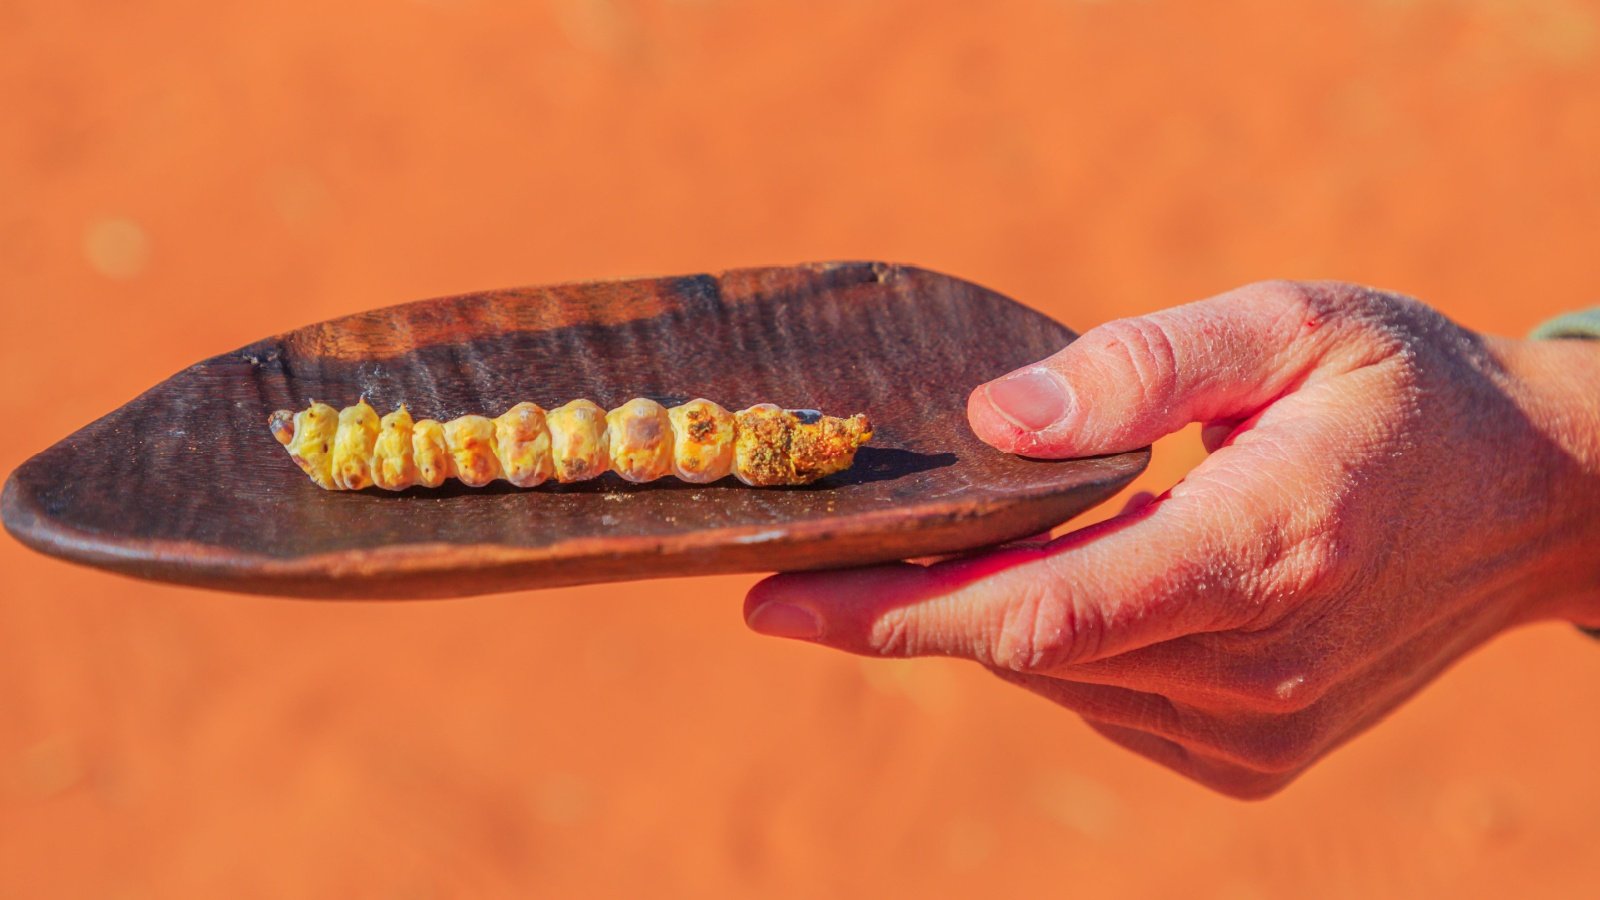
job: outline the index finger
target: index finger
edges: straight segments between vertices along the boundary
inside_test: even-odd
[[[1037,546],[1016,546],[924,567],[905,563],[850,570],[779,574],[755,585],[746,600],[746,619],[757,632],[811,641],[858,654],[880,656],[954,655],[1014,671],[1045,671],[1118,654],[1191,633],[1237,627],[1247,621],[1255,606],[1244,599],[1250,574],[1261,561],[1245,562],[1249,548],[1231,547],[1227,515],[1217,516],[1215,507],[1192,495],[1160,498],[1137,510]]]

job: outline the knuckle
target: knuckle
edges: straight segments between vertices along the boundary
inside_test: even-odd
[[[1162,395],[1171,388],[1176,379],[1179,365],[1175,343],[1163,325],[1152,317],[1136,317],[1111,321],[1098,328],[1098,349],[1120,369],[1132,376],[1146,396]]]
[[[1348,314],[1348,295],[1345,285],[1278,279],[1253,283],[1247,290],[1266,304],[1269,314],[1277,319],[1283,332],[1290,334],[1329,333],[1328,325],[1341,323]]]
[[[1270,527],[1254,527],[1254,539],[1235,546],[1227,556],[1235,565],[1233,601],[1240,617],[1231,624],[1248,636],[1268,636],[1288,630],[1299,621],[1294,617],[1308,609],[1321,609],[1347,595],[1362,573],[1364,555],[1360,550],[1360,542],[1353,541],[1344,517],[1335,505],[1316,513],[1305,513],[1300,521],[1285,517],[1274,518]],[[1304,521],[1306,515],[1315,521]]]
[[[1086,641],[1091,644],[1099,626],[1061,591],[1050,585],[1047,578],[1043,583],[1029,585],[1004,609],[993,637],[988,663],[1019,673],[1037,673],[1046,672],[1068,664],[1081,655]]]
[[[1341,511],[1337,502],[1321,523],[1309,529],[1297,539],[1286,543],[1268,566],[1275,591],[1298,598],[1298,605],[1324,606],[1338,604],[1345,598],[1361,592],[1372,577],[1373,558],[1360,550],[1362,544],[1351,537],[1349,522],[1356,517]]]
[[[1315,514],[1315,521],[1282,520],[1243,553],[1253,581],[1253,593],[1258,603],[1253,620],[1241,626],[1251,633],[1265,632],[1283,625],[1283,616],[1341,595],[1350,587],[1363,565],[1357,544],[1352,542],[1344,516],[1337,507],[1337,498],[1329,498],[1331,507]]]
[[[1315,311],[1324,308],[1326,292],[1318,289],[1318,283],[1288,279],[1268,279],[1250,285],[1249,290],[1281,305],[1289,312]]]
[[[1370,290],[1354,284],[1330,281],[1306,281],[1283,279],[1275,279],[1258,282],[1250,286],[1250,290],[1279,307],[1283,316],[1301,318],[1308,327],[1317,327],[1327,322],[1347,318],[1363,301],[1363,295]]]
[[[1305,619],[1291,617],[1259,631],[1235,631],[1211,636],[1206,643],[1217,690],[1238,704],[1239,711],[1270,717],[1276,720],[1304,712],[1323,700],[1339,683],[1343,667],[1341,647],[1323,635],[1307,633]]]
[[[1278,565],[1288,573],[1295,591],[1303,595],[1317,595],[1336,589],[1349,577],[1354,559],[1350,543],[1342,537],[1338,528],[1331,524],[1315,530],[1290,546],[1281,556]]]
[[[1378,356],[1398,355],[1416,339],[1419,330],[1425,330],[1440,317],[1425,305],[1411,298],[1352,283],[1329,281],[1274,280],[1255,283],[1250,289],[1275,306],[1291,332],[1305,334],[1313,331],[1356,338],[1359,343],[1373,348]]]
[[[867,643],[869,649],[878,656],[899,658],[917,655],[918,648],[914,629],[909,614],[904,611],[896,611],[882,617],[870,631]]]
[[[1293,667],[1271,665],[1254,667],[1238,677],[1239,690],[1254,711],[1275,716],[1285,716],[1303,711],[1315,704],[1328,690],[1327,681],[1313,668],[1307,666]]]
[[[1319,743],[1314,719],[1302,713],[1290,715],[1267,715],[1240,734],[1235,751],[1239,758],[1254,771],[1271,776],[1289,776],[1302,770],[1314,760]]]
[[[1430,347],[1461,346],[1468,333],[1428,305],[1412,297],[1356,284],[1336,282],[1309,282],[1282,289],[1284,296],[1297,296],[1297,304],[1309,321],[1330,321],[1340,325],[1339,332],[1355,338],[1355,342],[1366,349],[1365,364],[1394,357],[1414,366]]]

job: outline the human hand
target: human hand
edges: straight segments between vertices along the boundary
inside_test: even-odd
[[[1600,341],[1522,342],[1476,335],[1412,300],[1346,284],[1270,282],[1091,330],[1056,356],[974,390],[967,411],[976,434],[1000,450],[1051,459],[1128,451],[1198,421],[1210,456],[1164,495],[1054,541],[1010,546],[942,562],[775,575],[752,588],[744,608],[752,629],[874,656],[946,655],[973,659],[1005,678],[1073,710],[1108,738],[1229,795],[1260,798],[1279,790],[1329,750],[1369,727],[1471,649],[1508,627],[1545,618],[1600,624]]]

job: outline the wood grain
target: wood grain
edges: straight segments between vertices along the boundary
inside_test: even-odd
[[[872,262],[728,271],[722,274],[517,289],[414,302],[302,328],[199,362],[26,462],[9,477],[0,506],[6,528],[27,545],[59,557],[141,577],[235,591],[310,597],[439,597],[600,581],[854,565],[972,548],[1036,533],[1109,496],[1144,468],[1149,451],[1073,461],[1035,461],[1002,454],[976,440],[964,422],[970,387],[1059,349],[1075,337],[1066,327],[981,287],[924,270]],[[610,473],[595,481],[522,490],[498,481],[489,487],[325,492],[306,480],[266,429],[267,414],[318,399],[341,407],[364,395],[383,412],[405,402],[416,415],[445,419],[471,412],[493,416],[522,399],[550,406],[581,396],[609,407],[639,395],[670,405],[703,395],[733,409],[760,402],[870,415],[877,433],[851,470],[799,489],[750,489],[730,478],[707,486],[664,480],[635,486]]]

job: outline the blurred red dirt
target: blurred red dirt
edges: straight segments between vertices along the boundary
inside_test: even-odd
[[[257,4],[0,2],[0,470],[21,460],[190,362],[295,325],[392,302],[496,286],[838,258],[908,261],[985,283],[1080,328],[1269,277],[1335,277],[1404,290],[1480,330],[1512,334],[1600,295],[1600,8],[1578,0],[1357,0],[1317,3],[1017,0],[981,4],[568,0],[505,6],[473,0]],[[227,596],[138,583],[53,562],[0,539],[0,895],[22,897],[848,896],[1066,894],[1077,896],[1575,896],[1590,892],[1600,825],[1600,647],[1555,624],[1524,630],[1481,650],[1387,722],[1264,804],[1214,796],[1104,742],[1070,715],[954,661],[871,662],[748,635],[738,616],[747,577],[627,584],[436,603],[339,605]],[[1164,488],[1199,457],[1189,433],[1163,443],[1142,486]]]

